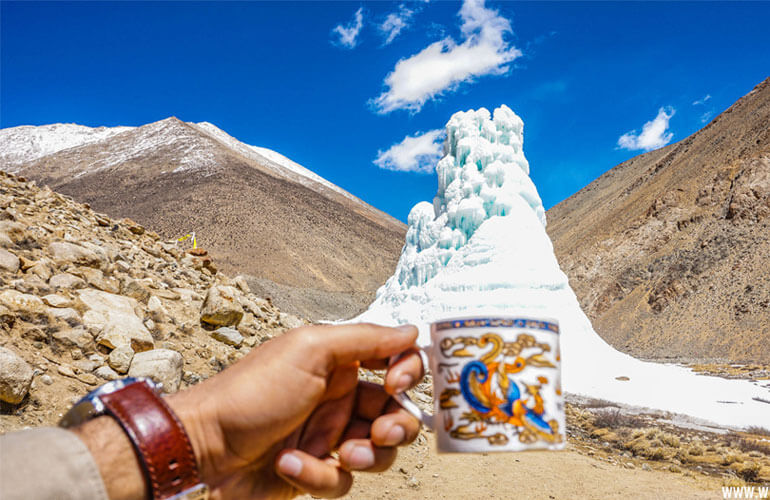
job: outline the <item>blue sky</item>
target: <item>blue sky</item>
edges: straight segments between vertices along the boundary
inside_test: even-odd
[[[0,7],[0,127],[69,122],[92,126],[140,125],[175,115],[185,121],[209,121],[244,142],[278,151],[403,221],[414,203],[432,199],[436,189],[435,173],[426,172],[437,150],[438,132],[455,111],[508,104],[525,122],[524,150],[546,209],[571,195],[609,168],[648,149],[685,138],[770,75],[767,22],[770,17],[770,3],[612,3],[502,2],[467,0],[463,2],[383,2],[65,3],[1,2]]]

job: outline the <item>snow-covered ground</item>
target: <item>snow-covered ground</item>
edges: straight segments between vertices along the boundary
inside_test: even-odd
[[[369,309],[355,320],[388,324],[414,323],[420,328],[420,344],[429,344],[429,323],[439,319],[476,315],[520,315],[554,317],[560,321],[563,387],[567,392],[696,417],[727,426],[769,425],[770,405],[754,398],[770,400],[770,385],[698,375],[681,366],[643,362],[614,349],[599,337],[581,308],[565,274],[560,269],[545,227],[545,211],[536,189],[529,176],[529,166],[523,154],[523,121],[504,105],[495,110],[493,119],[486,109],[457,113],[447,123],[446,156],[437,163],[438,191],[433,203],[419,202],[409,214],[406,242],[394,275],[381,287]]]
[[[93,128],[75,124],[58,124],[38,126],[19,126],[0,130],[0,164],[6,171],[13,172],[19,169],[23,163],[30,162],[59,151],[100,141],[121,133],[134,129],[134,127],[103,127]]]

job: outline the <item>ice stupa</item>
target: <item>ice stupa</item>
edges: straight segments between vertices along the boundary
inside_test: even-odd
[[[501,105],[491,117],[487,109],[455,113],[446,125],[445,156],[437,163],[438,191],[432,203],[420,202],[409,212],[407,238],[394,274],[378,291],[374,303],[356,320],[388,324],[415,323],[420,329],[420,344],[429,343],[429,322],[458,316],[516,314],[540,315],[560,319],[564,387],[566,392],[687,415],[728,426],[769,425],[770,401],[770,385],[697,375],[684,367],[644,362],[615,350],[600,338],[581,309],[566,275],[561,271],[545,228],[546,220],[542,202],[529,175],[529,165],[523,153],[523,121],[507,107]]]

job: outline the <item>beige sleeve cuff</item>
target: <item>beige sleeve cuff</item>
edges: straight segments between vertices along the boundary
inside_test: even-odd
[[[4,500],[32,500],[36,499],[77,500],[109,500],[97,466],[85,444],[73,433],[59,428],[39,428],[6,434],[0,437],[0,497]]]

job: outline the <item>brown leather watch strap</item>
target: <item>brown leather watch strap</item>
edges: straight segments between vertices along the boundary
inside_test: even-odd
[[[157,500],[171,498],[200,484],[196,461],[190,441],[181,423],[160,396],[144,382],[130,384],[112,393],[99,396],[106,409],[106,413],[116,418],[131,440],[143,467],[148,486],[148,498]]]

